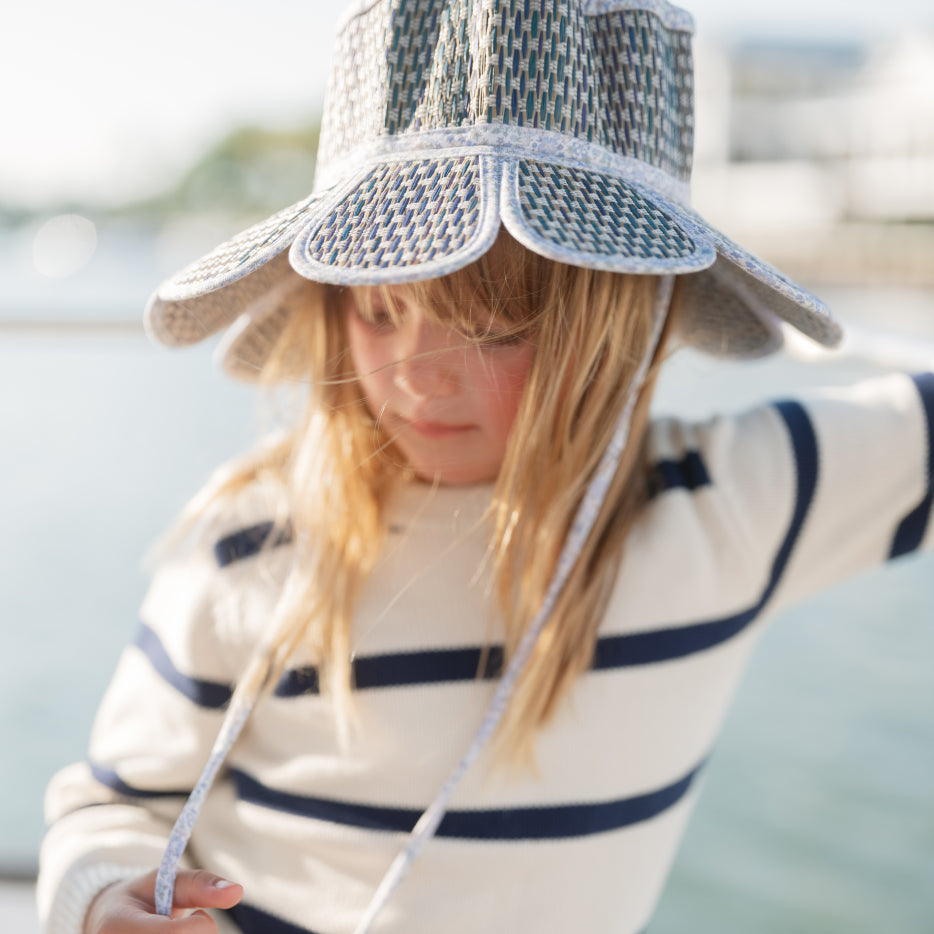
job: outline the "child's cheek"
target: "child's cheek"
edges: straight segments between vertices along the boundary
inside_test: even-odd
[[[391,354],[390,341],[375,339],[363,323],[353,315],[348,315],[347,332],[350,355],[354,370],[367,401],[371,408],[379,409],[384,399],[379,398],[386,394],[391,378]]]

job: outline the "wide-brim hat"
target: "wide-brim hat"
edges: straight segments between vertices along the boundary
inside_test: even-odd
[[[340,285],[397,284],[449,274],[479,258],[490,248],[502,227],[530,250],[563,263],[624,273],[681,275],[675,309],[683,339],[703,351],[730,357],[755,357],[779,348],[783,321],[825,346],[838,344],[842,330],[821,301],[721,233],[690,208],[689,195],[694,133],[692,19],[685,11],[658,0],[368,0],[356,3],[340,23],[311,195],[233,238],[162,284],[148,303],[145,320],[149,335],[170,346],[189,345],[228,327],[218,352],[228,373],[247,378],[257,375],[291,313],[304,279]]]

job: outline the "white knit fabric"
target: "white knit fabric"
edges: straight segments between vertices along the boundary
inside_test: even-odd
[[[663,419],[651,426],[650,441],[658,490],[632,532],[600,635],[595,668],[582,677],[570,701],[539,738],[537,774],[493,769],[486,753],[460,785],[444,823],[373,928],[385,934],[603,931],[637,934],[651,918],[731,697],[765,619],[777,609],[901,552],[933,546],[931,446],[934,378],[891,377],[698,425]],[[359,726],[347,750],[340,750],[328,700],[295,688],[311,679],[294,677],[257,708],[194,830],[188,859],[245,886],[245,909],[221,922],[223,931],[351,932],[405,834],[467,744],[489,699],[494,681],[474,677],[478,648],[501,641],[485,571],[487,487],[430,489],[413,484],[394,503],[388,547],[359,601],[354,638]],[[292,548],[286,543],[257,556],[239,531],[271,518],[255,489],[223,516],[204,523],[160,566],[142,610],[142,634],[124,653],[95,725],[88,762],[58,774],[48,792],[49,831],[43,849],[39,899],[49,934],[76,934],[93,891],[125,873],[155,866],[173,820],[204,762],[223,714],[223,702],[271,613]]]

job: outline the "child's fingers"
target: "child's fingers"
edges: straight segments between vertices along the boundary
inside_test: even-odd
[[[171,919],[155,915],[144,909],[136,909],[118,913],[108,918],[103,925],[95,930],[100,934],[156,934],[217,934],[217,926],[213,919],[205,912],[197,911],[185,918]]]
[[[242,887],[209,872],[202,870],[192,871],[180,871],[176,877],[173,901],[173,908],[185,909],[202,908],[230,908],[241,900],[243,893]]]
[[[182,871],[177,878],[171,919],[155,914],[154,891],[156,872],[151,872],[136,878],[114,883],[101,890],[92,901],[87,912],[83,929],[84,934],[194,934],[217,934],[217,923],[202,908],[229,908],[239,902],[243,894],[242,887],[206,871]]]
[[[201,908],[229,908],[238,903],[244,894],[241,886],[205,870],[182,870],[176,875],[173,897],[173,917],[179,911]],[[129,892],[142,904],[154,907],[154,890],[157,873],[153,871],[132,881]]]

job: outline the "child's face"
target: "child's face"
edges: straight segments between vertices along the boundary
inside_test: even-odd
[[[346,312],[347,332],[352,361],[368,408],[420,478],[448,484],[471,484],[492,481],[497,477],[530,368],[534,345],[524,337],[507,336],[497,341],[497,334],[506,331],[482,311],[474,315],[475,334],[466,334],[407,301],[404,291],[392,296],[399,313],[396,317],[389,314],[375,289],[371,296],[371,310],[354,300],[352,289]]]

